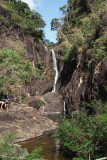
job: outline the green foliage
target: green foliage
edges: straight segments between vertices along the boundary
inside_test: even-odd
[[[43,150],[43,148],[42,147],[38,147],[38,148],[32,151],[32,153],[30,153],[27,157],[26,155],[25,159],[30,160],[34,160],[39,159],[39,160],[43,158],[41,155],[41,154]]]
[[[20,0],[19,0],[15,2],[15,5],[12,1],[11,3],[13,4],[13,7],[16,11],[17,9],[18,14],[22,16],[27,13],[29,13],[27,12],[31,10],[30,9],[27,3],[23,2]],[[10,3],[9,4],[10,6]]]
[[[73,158],[73,160],[85,160],[82,158]]]
[[[68,13],[68,17],[70,21],[73,25],[77,22],[79,16],[81,16],[81,14],[88,12],[87,7],[86,1],[84,0],[77,0],[79,1],[75,0],[68,0],[68,9],[67,7]]]
[[[75,45],[77,53],[78,54],[84,52],[85,49],[90,49],[94,50],[90,53],[93,54],[100,59],[105,58],[107,55],[106,53],[107,49],[106,33],[107,13],[107,4],[105,0],[92,0],[94,1],[88,0],[68,0],[67,3],[68,4],[61,7],[60,6],[60,11],[62,11],[63,15],[65,16],[59,19],[54,18],[51,23],[51,28],[52,30],[56,30],[56,28],[58,32],[57,36],[58,34],[59,44],[60,44],[64,42],[64,36],[66,36],[66,40],[67,44],[64,44],[68,47],[64,48],[63,55],[64,56],[62,59],[67,62],[68,59],[69,61],[69,55],[73,54],[73,52],[66,48],[74,48]],[[62,23],[61,21],[62,19]]]
[[[18,146],[13,144],[16,137],[17,136],[12,135],[14,134],[8,133],[6,137],[3,139],[1,139],[0,144],[0,158],[3,160],[19,160],[21,156],[23,153],[24,152],[20,150],[19,147],[16,147]]]
[[[22,18],[16,13],[12,14],[11,15],[11,24],[12,28],[14,28],[18,26],[19,23],[19,26],[22,22]],[[12,12],[14,11],[9,11]]]
[[[104,1],[105,2],[107,1],[105,0],[95,0],[94,3],[94,8],[97,10],[100,8]]]
[[[40,121],[38,121],[37,124],[40,124]]]
[[[54,136],[59,139],[59,140],[63,147],[65,151],[69,153],[70,154],[71,152],[73,157],[74,156],[85,159],[88,159],[89,155],[91,156],[91,159],[99,158],[105,156],[106,156],[106,152],[107,130],[107,124],[106,126],[107,120],[107,103],[103,104],[100,104],[102,103],[95,101],[97,102],[93,102],[90,104],[94,109],[96,111],[94,115],[90,115],[84,110],[80,112],[75,112],[75,114],[72,119],[63,119],[61,123],[60,122],[56,132],[56,133]]]
[[[41,75],[41,70],[40,70],[37,68],[33,67],[31,62],[27,61],[26,61],[18,54],[14,51],[12,50],[8,50],[4,48],[0,52],[0,73],[1,71],[0,80],[0,87],[6,86],[5,85],[6,83],[7,87],[9,85],[14,85],[20,82],[23,82],[25,84],[31,82],[32,79],[38,77],[39,79],[44,78]]]
[[[2,15],[0,17],[0,23],[7,24],[8,22],[8,21],[7,17],[6,17]]]
[[[20,1],[22,0],[14,1],[16,0],[12,1],[7,1],[5,0],[5,3],[7,7],[7,11],[9,11],[11,18],[11,23],[10,25],[14,28],[19,27],[23,29],[24,31],[25,32],[31,34],[36,40],[41,39],[45,38],[44,37],[44,35],[43,30],[40,29],[45,27],[45,23],[40,14],[34,10],[31,10],[28,5],[27,3]],[[2,17],[2,21],[5,22],[6,20],[6,16],[4,20]],[[8,21],[7,22],[8,24]]]
[[[40,99],[39,104],[41,106],[43,106],[43,103]]]
[[[18,100],[21,104],[22,101],[22,97],[20,96],[18,96]]]
[[[21,56],[17,54],[12,50],[8,50],[4,48],[4,50],[3,48],[1,52],[0,50],[0,62],[5,64],[9,63],[8,66],[9,64],[13,65],[18,64],[16,63],[21,61]],[[20,63],[19,62],[19,64],[20,64]]]
[[[92,35],[95,31],[92,24],[92,21],[91,17],[86,17],[81,20],[82,22],[82,29],[84,36],[88,36]]]
[[[55,31],[55,30],[59,29],[57,28],[61,26],[61,24],[58,18],[54,18],[53,20],[52,18],[51,25],[51,30]]]
[[[106,84],[102,86],[105,92],[107,93],[107,84]]]
[[[67,61],[69,57],[70,49],[70,47],[66,46],[64,46],[63,49],[63,53],[64,57],[63,55],[63,61]]]
[[[65,6],[60,7],[60,11],[64,12],[63,13],[63,14],[67,14],[67,5],[63,5]]]
[[[76,58],[77,53],[78,55],[77,46],[70,47],[66,46],[64,46],[63,51],[63,55],[64,55],[62,59],[65,63],[74,61]]]
[[[107,103],[101,103],[100,101],[94,100],[89,103],[85,102],[81,102],[81,104],[80,104],[83,110],[86,109],[84,110],[90,111],[90,108],[92,110],[92,114],[97,115],[106,113],[107,109]]]
[[[47,79],[47,76],[45,75],[41,75],[40,78],[41,81],[43,81]]]
[[[69,38],[69,42],[72,44],[74,45],[72,46],[75,46],[79,48],[79,47],[84,45],[84,40],[85,42],[84,38],[83,33],[81,29],[80,27],[80,29],[76,28],[75,27],[73,31],[72,29],[72,37]]]
[[[41,155],[42,151],[42,147],[37,148],[30,153],[31,154],[26,155],[24,154],[24,150],[20,148],[18,147],[20,146],[15,145],[14,142],[17,137],[15,137],[17,136],[10,133],[8,133],[2,140],[1,138],[0,145],[0,158],[3,160],[21,160],[19,159],[26,160],[34,160],[39,159],[39,160],[43,158]],[[23,157],[25,158],[22,158]]]
[[[45,38],[44,43],[47,44],[51,49],[53,47],[54,43],[55,42],[50,42],[50,40],[46,39]]]
[[[33,9],[31,18],[34,22],[36,27],[41,28],[45,27],[45,23],[42,19],[42,17],[39,13],[34,10]]]
[[[101,37],[99,38],[94,41],[92,41],[92,44],[94,49],[94,53],[92,54],[94,54],[98,57],[103,57],[101,58],[107,57],[107,52],[106,41],[106,37]]]
[[[1,52],[0,50],[0,68],[1,76],[0,74],[1,83],[0,87],[3,87],[1,86],[5,85],[6,82],[9,81],[13,82],[15,77],[17,79],[19,73],[18,72],[21,68],[22,70],[22,63],[20,55],[16,54],[17,53],[11,50],[8,50],[4,48],[4,50],[3,48]]]

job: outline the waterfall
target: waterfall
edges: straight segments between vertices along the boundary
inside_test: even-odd
[[[55,92],[56,90],[56,85],[58,78],[58,74],[57,63],[55,53],[53,49],[51,49],[53,61],[53,68],[55,72],[55,75],[53,88],[52,92]]]
[[[64,100],[64,111],[63,109],[64,113],[64,118],[66,114],[66,106],[65,108],[66,105]]]

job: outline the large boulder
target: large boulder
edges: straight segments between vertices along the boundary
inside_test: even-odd
[[[51,129],[49,128],[54,129],[55,127],[53,121],[44,116],[42,116],[38,114],[36,109],[27,105],[21,104],[15,104],[11,103],[11,105],[9,107],[8,113],[6,110],[2,110],[0,113],[0,137],[4,137],[6,134],[10,132],[18,135],[18,141],[21,140],[31,139],[31,138],[42,135],[44,131],[47,131]]]

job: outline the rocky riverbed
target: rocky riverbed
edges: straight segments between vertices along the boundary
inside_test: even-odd
[[[53,93],[51,92],[43,96],[38,97],[36,96],[32,98],[33,97],[29,97],[28,104],[15,103],[15,105],[12,101],[9,106],[9,110],[8,111],[4,110],[0,111],[0,137],[6,136],[5,135],[10,132],[17,134],[19,138],[18,137],[18,141],[30,139],[38,136],[42,135],[44,131],[48,131],[56,128],[55,122],[48,118],[47,117],[48,114],[55,112],[62,112],[63,109],[61,96],[56,93]],[[37,100],[43,104],[39,108],[35,106],[37,106]],[[33,103],[30,103],[32,102],[33,100]],[[30,104],[31,106],[28,105]],[[33,107],[32,105],[33,104]]]

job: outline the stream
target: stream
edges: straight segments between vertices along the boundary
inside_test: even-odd
[[[43,154],[42,154],[45,160],[71,160],[71,158],[64,157],[66,156],[64,155],[63,151],[61,151],[60,147],[59,142],[52,137],[53,131],[49,131],[51,132],[45,132],[42,136],[35,138],[34,138],[30,140],[20,142],[20,144],[22,148],[26,148],[29,153],[33,151],[36,147],[38,147],[42,146],[43,148]]]
[[[62,150],[61,149],[59,142],[52,137],[53,131],[49,131],[51,132],[44,132],[44,134],[42,136],[34,138],[30,140],[25,141],[18,143],[20,144],[22,148],[26,148],[28,152],[29,153],[33,151],[36,147],[41,147],[39,146],[43,147],[43,156],[45,160],[71,160],[71,158],[69,158],[65,157],[65,156]],[[58,73],[56,57],[53,49],[51,49],[52,56],[53,60],[53,70],[55,71],[55,75],[53,88],[52,92],[55,92],[56,90],[56,85],[58,78]],[[61,118],[61,113],[59,112],[54,112],[46,116],[49,118],[54,121],[55,121]],[[65,107],[65,100],[64,102],[64,117],[65,115],[66,110]]]

